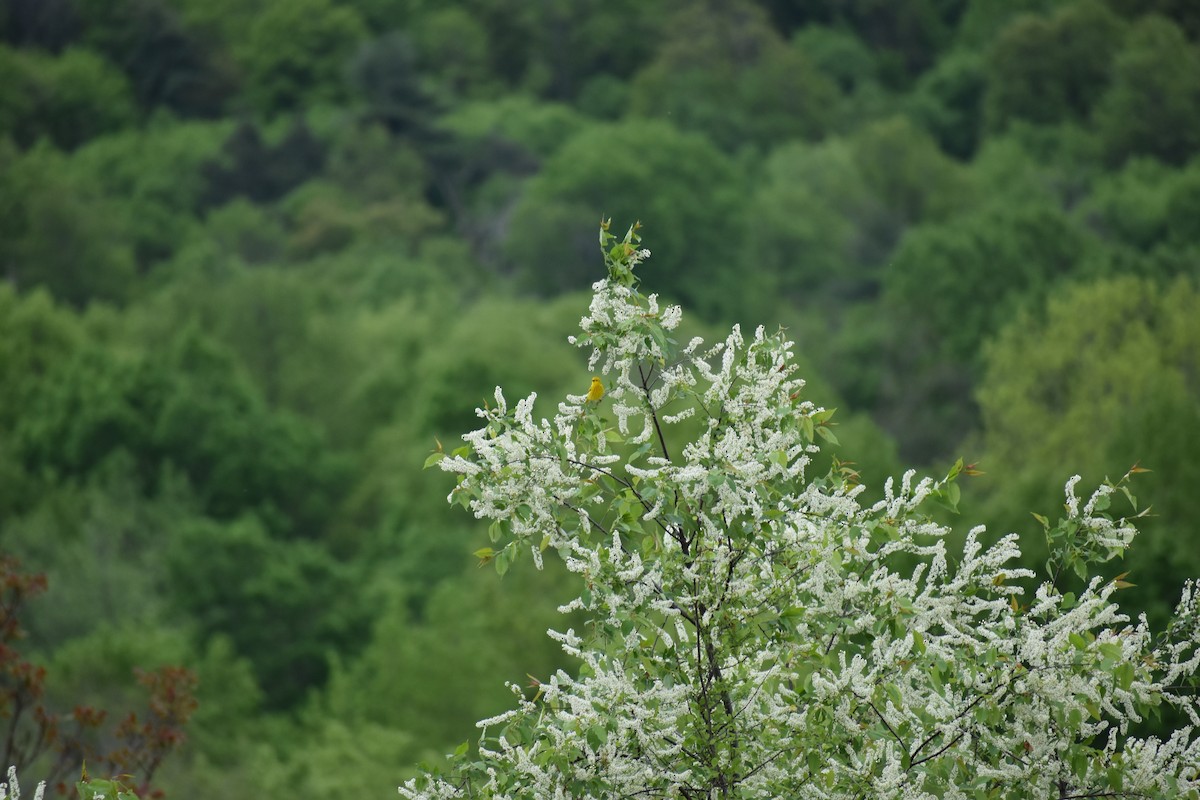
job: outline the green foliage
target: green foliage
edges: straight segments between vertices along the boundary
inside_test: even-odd
[[[475,418],[471,405],[483,405],[502,377],[507,376],[524,390],[551,392],[569,386],[572,378],[577,382],[586,382],[571,348],[564,342],[570,319],[565,303],[548,310],[531,303],[501,302],[483,300],[471,306],[441,332],[438,343],[422,353],[415,372],[422,379],[409,388],[413,398],[413,410],[419,429],[449,434]],[[514,317],[524,320],[526,325],[515,326],[510,323]],[[546,339],[559,343],[546,346]]]
[[[340,133],[326,160],[323,154],[317,161],[317,147],[311,150],[312,166],[325,162],[324,176],[300,185],[279,203],[279,215],[290,232],[285,253],[292,260],[306,260],[324,253],[342,252],[355,245],[373,244],[386,252],[401,248],[413,251],[424,239],[444,226],[444,216],[429,204],[424,195],[430,182],[426,166],[415,151],[390,136],[381,126],[371,125]],[[367,258],[368,253],[358,252],[354,257]]]
[[[1179,191],[1171,189],[1180,183],[1175,178],[1176,172],[1156,160],[1140,158],[1129,161],[1120,171],[1107,174],[1097,181],[1092,193],[1080,211],[1082,217],[1100,235],[1142,251],[1150,250],[1166,241],[1168,234],[1168,207]]]
[[[895,309],[870,300],[893,281],[896,255],[905,249],[895,247],[905,230],[954,229],[974,200],[974,188],[967,172],[941,153],[928,135],[900,117],[865,126],[851,142],[835,139],[816,145],[789,144],[773,152],[764,165],[748,212],[752,261],[765,276],[774,279],[773,294],[804,310],[798,329],[801,343],[811,343],[812,360],[835,385],[850,408],[870,409],[902,442],[909,456],[924,457],[949,445],[968,426],[947,409],[961,393],[962,380],[947,367],[941,354],[925,357],[930,345],[908,331]],[[914,411],[931,406],[938,394],[937,434],[927,438],[931,420],[918,424],[899,409],[911,397]],[[927,439],[939,441],[936,445],[916,444]],[[901,384],[888,377],[904,373]]]
[[[204,162],[200,169],[207,184],[203,199],[205,206],[215,206],[239,196],[258,202],[277,200],[320,172],[324,166],[327,150],[303,120],[297,119],[288,127],[285,135],[276,143],[265,141],[258,126],[244,122],[235,127],[225,141],[220,152]]]
[[[696,134],[681,133],[664,122],[632,121],[618,124],[591,126],[569,140],[546,162],[541,172],[530,180],[513,215],[505,249],[523,274],[544,292],[580,288],[588,284],[585,254],[594,248],[596,221],[604,216],[630,220],[640,213],[661,221],[662,231],[657,240],[673,246],[646,276],[648,286],[694,301],[702,310],[733,309],[759,289],[733,268],[737,255],[733,246],[741,220],[738,210],[743,190],[733,162]],[[563,233],[550,239],[539,233],[549,225]]]
[[[76,791],[83,800],[138,800],[137,793],[118,779],[106,780],[108,779],[85,778],[76,784]]]
[[[883,51],[889,62],[913,75],[918,74],[930,65],[947,40],[949,31],[944,7],[955,5],[953,0],[949,3],[938,0],[903,0],[899,2],[886,2],[882,0],[853,0],[848,3],[840,3],[847,22],[859,31],[860,36],[875,49]],[[891,80],[903,83],[903,78],[895,74]]]
[[[1054,123],[1065,120],[1084,121],[1106,87],[1114,55],[1119,47],[1123,31],[1121,21],[1098,0],[1081,0],[1058,9],[1052,16],[1022,15],[1013,20],[996,39],[988,55],[985,112],[989,126],[999,130],[1014,118],[1039,123]]]
[[[403,766],[426,754],[412,733],[367,722],[349,723],[313,715],[317,719],[290,742],[286,752],[261,756],[253,761],[255,792],[249,796],[283,797],[295,792],[297,786],[321,800],[353,800],[366,797],[391,795],[408,770]],[[217,785],[214,790],[224,792],[224,786]]]
[[[0,259],[8,281],[23,289],[44,286],[55,298],[80,308],[92,301],[120,301],[129,294],[135,273],[133,253],[123,234],[121,222],[115,211],[104,204],[101,189],[85,176],[78,174],[60,154],[44,145],[20,155],[0,139],[0,251]]]
[[[105,56],[129,77],[135,98],[144,109],[161,105],[183,114],[210,115],[220,111],[233,88],[233,77],[224,61],[195,30],[190,29],[168,0],[77,0],[76,6],[83,31],[82,42]]]
[[[465,0],[459,6],[486,30],[489,81],[476,89],[485,88],[498,78],[510,87],[559,100],[575,98],[590,77],[600,72],[625,79],[643,63],[662,29],[666,5],[629,0],[552,0],[540,3],[521,3],[508,0]],[[446,36],[438,27],[447,25],[448,12],[439,3],[425,3],[413,25],[424,43],[435,44],[439,35]],[[434,73],[446,71],[446,58],[430,47],[425,58],[443,63]],[[461,29],[461,21],[454,21],[450,30]]]
[[[1167,239],[1171,244],[1179,246],[1195,246],[1200,244],[1200,229],[1193,223],[1200,211],[1200,163],[1194,163],[1189,169],[1179,175],[1173,186],[1167,201],[1166,218]]]
[[[935,138],[946,153],[961,159],[969,158],[974,155],[982,134],[984,93],[986,88],[985,62],[981,55],[972,50],[957,50],[947,54],[919,78],[912,96],[912,113]]]
[[[0,46],[0,104],[0,131],[8,131],[18,144],[27,147],[44,136],[61,148],[70,149],[96,137],[131,125],[136,118],[132,93],[127,78],[109,62],[87,48],[71,47],[55,57],[33,52],[23,52]]]
[[[509,682],[534,693],[537,680],[548,680],[558,669],[574,667],[544,631],[563,622],[555,607],[568,599],[569,578],[561,568],[538,572],[525,565],[513,568],[500,582],[492,568],[480,569],[460,556],[459,569],[432,590],[417,619],[404,598],[394,596],[377,616],[372,641],[360,658],[334,673],[329,694],[330,715],[348,722],[373,724],[418,733],[421,741],[451,749],[466,737],[477,719],[501,712],[511,704],[513,693],[504,685]]]
[[[132,618],[97,623],[89,630],[66,641],[56,649],[47,668],[49,682],[48,699],[61,706],[78,705],[102,708],[136,706],[144,692],[136,679],[136,669],[152,670],[174,663],[193,660],[194,655],[183,632]],[[60,584],[52,583],[57,595]],[[230,686],[235,693],[239,687]]]
[[[1046,296],[1057,281],[1080,274],[1085,249],[1082,235],[1066,216],[1048,207],[1034,205],[1026,208],[988,208],[950,224],[922,226],[910,232],[898,248],[883,280],[890,296],[908,310],[914,320],[932,332],[942,352],[959,361],[970,361],[984,339],[1013,317],[1018,307]],[[975,297],[988,297],[986,304],[972,301]]]
[[[152,491],[161,482],[161,470],[168,465],[180,471],[192,485],[204,510],[220,518],[232,518],[250,509],[262,515],[273,530],[315,537],[329,516],[341,470],[335,458],[322,451],[321,435],[296,417],[271,411],[238,373],[226,353],[192,330],[177,338],[164,352],[146,359],[127,359],[96,347],[84,348],[54,368],[29,399],[42,413],[19,421],[16,430],[16,451],[32,474],[48,482],[89,475],[112,455],[123,451],[132,455],[145,486]]]
[[[482,23],[466,9],[457,7],[432,9],[417,19],[412,28],[415,42],[419,43],[417,60],[420,70],[435,87],[431,91],[435,96],[449,100],[460,98],[485,96],[499,88],[491,67],[491,57],[488,31]]]
[[[266,708],[276,710],[296,705],[308,692],[325,682],[331,652],[352,653],[361,643],[366,623],[362,598],[353,591],[357,581],[355,570],[334,560],[324,549],[314,543],[282,541],[270,538],[264,526],[254,517],[245,517],[227,524],[198,520],[175,531],[167,560],[170,573],[169,589],[173,605],[193,619],[202,637],[217,634],[228,637],[238,655],[249,659]]]
[[[923,222],[940,222],[961,211],[973,198],[972,188],[960,167],[940,152],[934,140],[903,117],[893,117],[863,127],[853,139],[856,162],[866,184],[888,212],[892,229],[899,230]]]
[[[263,712],[262,704],[264,693],[256,681],[253,666],[247,659],[238,655],[233,644],[226,636],[214,635],[199,645],[189,642],[196,654],[187,660],[195,669],[198,679],[197,695],[198,707],[190,726],[186,755],[196,754],[216,767],[229,767],[242,763],[246,742],[242,735],[246,728],[252,728]]]
[[[247,98],[257,110],[267,115],[290,111],[308,103],[335,102],[345,97],[342,74],[355,48],[363,42],[367,33],[361,18],[352,7],[334,4],[331,0],[291,0],[271,3],[254,20],[236,57],[245,70]]]
[[[792,47],[800,52],[822,72],[834,79],[843,93],[851,93],[875,82],[878,76],[879,67],[875,56],[865,42],[848,30],[817,25],[810,25],[796,32],[791,41]]]
[[[967,208],[973,199],[973,189],[964,169],[941,153],[930,136],[902,117],[895,117],[863,127],[852,141],[832,140],[814,146],[795,142],[774,150],[764,163],[747,211],[749,251],[761,279],[771,281],[771,292],[799,305],[815,307],[832,299],[840,302],[877,293],[881,269],[905,230],[920,223],[945,221]]]
[[[882,278],[886,318],[864,305],[846,323],[833,352],[825,362],[829,375],[850,399],[870,403],[882,425],[897,437],[903,455],[925,461],[946,455],[978,424],[969,396],[980,371],[980,346],[1021,310],[1054,293],[1065,281],[1095,276],[1105,268],[1087,257],[1092,244],[1078,225],[1052,206],[1030,203],[1026,208],[992,204],[947,223],[921,225],[910,230],[893,253]]]
[[[536,656],[554,598],[515,577],[532,645],[503,642],[505,629],[471,617],[506,602],[472,567],[472,521],[449,516],[436,475],[417,471],[431,446],[472,425],[498,383],[545,398],[586,390],[590,374],[562,343],[593,274],[596,221],[646,219],[657,251],[639,272],[644,288],[683,301],[709,319],[783,322],[799,346],[812,397],[839,408],[836,453],[819,455],[815,467],[874,488],[898,468],[897,451],[924,464],[981,448],[988,477],[971,483],[993,528],[1042,534],[1033,519],[1008,509],[1054,510],[1066,456],[1114,479],[1138,460],[1155,471],[1138,485],[1139,508],[1155,507],[1128,567],[1136,573],[1119,598],[1160,618],[1187,557],[1175,553],[1197,512],[1184,485],[1199,447],[1189,349],[1162,342],[1191,328],[1167,299],[1200,260],[1199,16],[1189,0],[756,0],[651,3],[631,0],[19,0],[0,4],[0,541],[50,576],[57,599],[33,610],[30,631],[79,697],[119,695],[116,665],[169,652],[201,672],[201,703],[188,750],[163,773],[169,793],[251,800],[303,785],[327,796],[386,791],[416,758],[436,759],[473,733],[469,721],[504,692],[472,694],[493,668],[525,684],[523,654]],[[1072,344],[1097,417],[1083,424],[1089,394],[1054,409],[1012,401],[1025,417],[988,434],[971,397],[1031,372],[1055,387],[1075,367],[1042,360],[1058,339]],[[237,602],[294,630],[295,675],[237,617]],[[356,718],[371,701],[352,682],[422,695],[416,711]],[[226,604],[215,622],[170,584],[188,562],[208,582],[199,596]],[[496,653],[464,668],[420,663],[422,648],[469,662],[472,643]],[[246,555],[262,580],[201,545],[205,535]],[[1120,309],[1150,332],[1111,340],[1096,325],[1120,326]],[[1136,306],[1089,284],[1127,275]],[[463,695],[441,721],[432,682]],[[311,576],[322,610],[290,597]],[[1136,374],[1102,356],[1108,344],[1139,365]],[[694,420],[665,435],[672,447],[697,431]],[[1115,412],[1105,396],[1124,391],[1131,405]],[[336,691],[320,689],[333,653]],[[1007,439],[1030,443],[1026,456],[1006,450]],[[374,636],[403,655],[395,667]],[[306,639],[308,612],[321,632]]]
[[[139,265],[146,268],[167,258],[194,234],[198,215],[209,197],[204,166],[217,157],[222,143],[231,130],[229,124],[196,122],[172,123],[165,121],[145,129],[128,129],[92,142],[77,151],[70,162],[72,171],[103,187],[105,205],[119,215],[122,230],[131,242]]]
[[[230,49],[237,49],[238,44],[244,41],[254,21],[270,4],[271,0],[168,0],[168,4],[177,10],[187,28],[199,31],[223,44]]]
[[[883,67],[883,76],[892,85],[906,85],[909,78],[928,67],[944,45],[955,21],[962,12],[963,0],[898,0],[894,3],[877,0],[816,0],[800,4],[777,0],[767,0],[757,4],[766,8],[782,28],[824,26],[849,32],[868,46]]]
[[[1094,182],[1102,171],[1095,137],[1091,133],[1073,125],[1042,126],[1016,121],[1004,136],[985,139],[969,169],[975,185],[988,187],[987,206],[1020,208],[1030,205],[1045,204],[1064,211],[1075,206],[1091,191]]]
[[[161,597],[163,582],[160,566],[166,544],[164,533],[195,513],[194,503],[178,481],[162,490],[159,498],[146,498],[130,457],[120,454],[111,457],[86,479],[39,493],[29,484],[20,500],[22,512],[5,518],[0,534],[7,546],[33,568],[45,572],[55,587],[55,601],[31,608],[28,627],[48,650],[101,628],[123,625],[156,628],[167,623],[166,607]]]
[[[749,204],[747,224],[753,259],[765,275],[774,279],[774,291],[798,304],[809,305],[831,295],[854,293],[868,281],[871,270],[888,249],[886,211],[880,199],[871,190],[858,165],[853,148],[840,139],[813,145],[795,142],[774,149],[761,167],[762,179],[756,182]]]
[[[1050,299],[1043,314],[1025,314],[1013,320],[986,352],[986,371],[978,391],[988,472],[1012,477],[1016,486],[1031,487],[1046,479],[1063,480],[1071,464],[1088,464],[1087,480],[1120,475],[1136,462],[1154,471],[1138,488],[1139,508],[1153,508],[1143,527],[1143,539],[1122,568],[1139,587],[1126,593],[1135,608],[1149,610],[1158,621],[1164,619],[1184,578],[1198,569],[1193,521],[1200,512],[1191,495],[1168,488],[1198,476],[1194,449],[1200,433],[1200,413],[1195,356],[1200,338],[1200,294],[1192,281],[1181,278],[1167,285],[1128,276],[1076,287],[1060,297]],[[1044,491],[1020,497],[1030,507],[1048,511],[1057,506],[1058,498]],[[1016,498],[992,492],[992,502],[1000,505]],[[1020,520],[1004,516],[1003,524],[1018,525]]]
[[[1127,17],[1149,14],[1157,14],[1170,19],[1178,25],[1194,40],[1200,32],[1200,10],[1188,0],[1108,0],[1109,5],[1119,13]]]
[[[371,121],[385,125],[391,132],[413,135],[425,135],[437,108],[438,99],[432,95],[419,71],[417,46],[410,36],[402,32],[393,32],[367,43],[358,49],[349,65],[350,80],[357,93],[365,103],[368,117]]]
[[[1183,164],[1200,149],[1200,48],[1188,40],[1180,28],[1165,18],[1150,16],[1138,22],[1130,31],[1124,47],[1117,56],[1113,65],[1112,86],[1099,102],[1094,114],[1106,157],[1118,164],[1133,155],[1149,155],[1174,165]]]
[[[288,250],[288,237],[279,215],[244,198],[237,198],[207,213],[204,222],[205,239],[182,251],[175,264],[186,263],[204,251],[211,256],[212,261],[227,265],[263,265],[280,261]]]
[[[682,12],[668,23],[670,37],[660,45],[656,58],[638,74],[631,87],[630,110],[635,115],[666,119],[684,130],[701,132],[725,150],[735,151],[748,145],[762,146],[791,138],[817,138],[829,128],[831,109],[837,99],[837,90],[830,80],[815,68],[801,49],[788,47],[771,28],[764,14],[751,2],[709,4],[708,13]]]
[[[1028,15],[1046,16],[1073,0],[1013,0],[1003,3],[993,3],[986,0],[968,0],[959,22],[956,37],[958,43],[964,46],[977,49],[987,46],[997,38],[1018,17]]]
[[[9,431],[18,419],[22,410],[28,408],[28,395],[37,385],[41,377],[55,364],[75,351],[83,341],[83,333],[77,319],[67,311],[57,306],[45,291],[34,291],[19,297],[10,285],[0,285],[0,430]]]
[[[0,8],[0,38],[17,46],[57,51],[66,46],[78,35],[79,19],[72,0],[46,0],[36,3],[9,3]]]
[[[1164,288],[1144,279],[1116,278],[1088,286],[1081,286],[1049,302],[1044,318],[1025,316],[1008,327],[987,352],[988,370],[979,394],[996,456],[1011,464],[1020,458],[1041,464],[1092,461],[1106,443],[1094,433],[1112,428],[1125,410],[1137,407],[1143,396],[1161,392],[1174,384],[1174,391],[1188,391],[1192,377],[1187,365],[1192,341],[1200,332],[1190,311],[1197,301],[1196,290],[1185,280]],[[1048,415],[1055,417],[1054,425],[1037,426],[1036,440],[1020,431],[1032,429],[1027,420]],[[1090,309],[1086,316],[1075,313],[1077,307]]]
[[[554,102],[540,102],[524,95],[510,95],[497,100],[483,100],[464,104],[442,118],[442,125],[459,136],[480,139],[490,136],[499,136],[521,146],[540,159],[550,157],[567,141],[587,126],[587,119],[566,104]]]

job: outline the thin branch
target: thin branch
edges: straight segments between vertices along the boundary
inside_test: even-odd
[[[884,716],[874,704],[871,700],[866,700],[867,705],[871,708],[889,732],[901,746],[902,748],[906,746],[904,741],[895,730]]]
[[[645,373],[643,367],[639,364],[638,368],[643,391],[664,457],[667,461],[671,461],[665,439],[658,417],[656,409],[652,406],[648,381],[648,377]]]

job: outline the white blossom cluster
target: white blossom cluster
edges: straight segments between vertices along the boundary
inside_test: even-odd
[[[581,594],[561,610],[585,612],[591,621],[586,632],[550,633],[580,664],[575,676],[560,671],[507,714],[485,721],[478,753],[460,757],[445,775],[426,775],[399,788],[405,798],[506,797],[970,798],[1200,797],[1200,702],[1195,689],[1200,663],[1200,590],[1187,586],[1172,628],[1155,638],[1144,620],[1130,621],[1113,602],[1114,582],[1093,578],[1075,595],[1013,565],[1020,552],[1015,534],[986,547],[983,528],[971,529],[961,552],[947,552],[948,529],[930,519],[926,506],[952,491],[954,476],[938,481],[908,472],[873,505],[860,502],[862,489],[830,476],[808,476],[816,440],[831,414],[802,399],[789,342],[760,328],[748,342],[736,327],[725,341],[707,348],[698,339],[679,349],[670,339],[681,313],[614,281],[598,282],[577,345],[593,348],[588,363],[608,378],[607,413],[569,395],[552,420],[534,420],[532,395],[510,412],[499,388],[492,407],[479,410],[485,426],[465,436],[466,451],[440,462],[460,480],[450,499],[493,521],[493,537],[540,552],[552,547],[580,579]],[[1105,516],[1107,485],[1080,505],[1074,478],[1065,489],[1074,536],[1099,552],[1124,551],[1136,533],[1131,523]],[[1136,733],[1150,708],[1172,707],[1188,720],[1165,740]]]
[[[0,784],[0,800],[20,800],[21,796],[20,788],[15,767],[9,766],[7,774],[7,782]],[[34,800],[42,800],[46,787],[45,781],[39,783],[35,791]]]

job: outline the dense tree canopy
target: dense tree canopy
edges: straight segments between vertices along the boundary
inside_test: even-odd
[[[1200,510],[1192,493],[1172,491],[1171,486],[1187,482],[1199,469],[1192,455],[1200,440],[1200,390],[1194,365],[1200,342],[1200,295],[1193,280],[1181,278],[1164,285],[1148,279],[1124,277],[1073,287],[1048,303],[1044,314],[1025,313],[1012,321],[985,352],[986,370],[978,392],[992,466],[1013,481],[1008,493],[992,488],[989,500],[996,504],[1022,502],[1045,512],[1056,505],[1053,493],[1035,489],[1037,482],[1062,479],[1072,470],[1085,469],[1091,479],[1120,474],[1137,462],[1165,477],[1162,481],[1149,481],[1137,492],[1155,514],[1146,520],[1139,544],[1124,566],[1138,585],[1131,591],[1131,601],[1150,610],[1156,620],[1165,619],[1180,584],[1200,569],[1200,544],[1193,521]],[[1009,516],[1004,524],[1021,525],[1022,521]]]
[[[567,342],[603,269],[595,254],[597,221],[642,222],[653,249],[643,286],[692,312],[681,341],[746,321],[787,329],[813,401],[840,411],[813,469],[860,481],[872,503],[902,461],[939,474],[961,454],[985,473],[962,490],[989,530],[1020,532],[1026,567],[1045,567],[1045,535],[1029,510],[1052,518],[1073,465],[1094,484],[1141,464],[1136,499],[1155,508],[1127,562],[1104,565],[1133,584],[1115,597],[1160,624],[1193,561],[1199,366],[1194,327],[1200,232],[1200,16],[1190,0],[697,0],[5,0],[0,3],[0,551],[49,576],[52,597],[28,609],[31,652],[50,669],[48,684],[107,702],[127,696],[132,663],[187,663],[202,681],[189,744],[159,775],[172,796],[274,797],[302,787],[335,799],[394,792],[419,758],[438,763],[506,700],[499,683],[574,669],[542,636],[571,579],[514,574],[500,584],[477,568],[478,524],[443,507],[446,487],[421,461],[473,425],[498,384],[550,398],[586,389],[592,371]],[[1178,719],[1145,723],[1165,734]]]

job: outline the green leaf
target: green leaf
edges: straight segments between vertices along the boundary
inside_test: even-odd
[[[961,496],[961,491],[960,486],[956,483],[950,483],[945,486],[944,491],[945,495],[944,502],[949,509],[957,512],[958,508],[958,504]]]
[[[1122,690],[1130,690],[1135,676],[1135,671],[1132,664],[1126,662],[1117,666],[1113,674],[1117,684]]]
[[[1072,567],[1077,576],[1082,580],[1087,580],[1088,576],[1086,562],[1079,558],[1072,558]]]
[[[947,475],[947,481],[953,481],[961,472],[964,465],[961,457],[956,460],[955,463],[949,471]]]
[[[1129,502],[1132,508],[1136,511],[1138,507],[1137,497],[1131,493],[1128,487],[1122,485],[1119,487]]]
[[[839,440],[827,426],[822,425],[822,426],[816,428],[816,433],[831,444],[836,446],[840,444]]]
[[[494,561],[497,573],[501,576],[505,575],[515,557],[514,543],[510,542],[509,544],[495,555]]]
[[[424,462],[423,468],[427,469],[443,460],[446,456],[444,452],[435,451],[426,458]]]
[[[1082,779],[1086,776],[1087,772],[1088,761],[1087,752],[1079,748],[1070,753],[1069,759],[1072,770],[1077,778]]]
[[[600,725],[594,725],[589,728],[586,734],[586,738],[589,744],[594,748],[598,749],[602,747],[607,740],[608,736],[608,732],[606,728]]]
[[[821,424],[829,421],[833,417],[837,410],[835,407],[831,409],[823,409],[812,414],[811,417],[815,423]]]
[[[1076,707],[1072,707],[1067,714],[1067,721],[1068,725],[1071,730],[1077,730],[1082,723],[1083,719],[1083,713]]]

